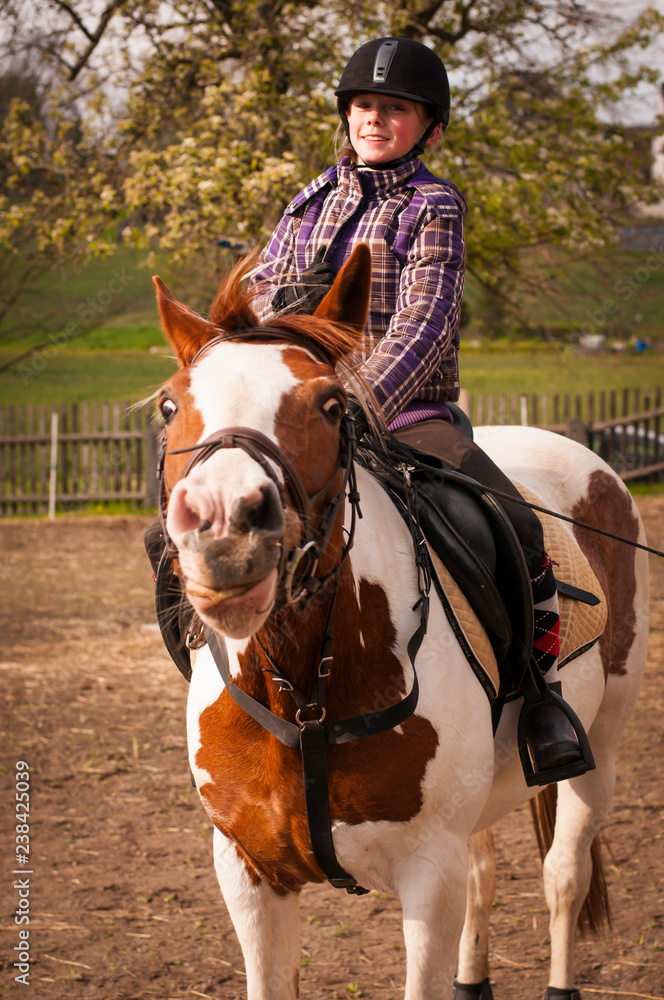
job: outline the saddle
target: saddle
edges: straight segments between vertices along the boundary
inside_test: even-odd
[[[444,466],[436,456],[426,455],[387,435],[382,442],[385,447],[375,447],[364,439],[358,451],[358,461],[381,483],[405,521],[414,520],[419,526],[432,552],[432,578],[449,620],[472,666],[492,702],[499,690],[502,698],[519,689],[532,652],[534,615],[532,589],[522,548],[512,525],[498,500],[474,479]],[[459,603],[465,603],[487,637],[495,663],[487,670],[458,614]],[[601,614],[594,613],[589,621],[578,621],[576,631],[583,631],[583,642],[566,628],[576,656],[602,633]],[[566,537],[569,541],[565,552],[568,563],[572,557],[568,549],[575,544],[551,516],[544,521],[546,547],[555,560]],[[559,592],[567,598],[566,603],[578,601],[595,608],[601,601],[595,594],[570,582],[557,581]],[[600,590],[596,579],[579,551],[578,556],[589,571],[570,574],[573,580]],[[472,437],[470,421],[454,417],[461,431]],[[527,504],[538,499],[519,488]]]

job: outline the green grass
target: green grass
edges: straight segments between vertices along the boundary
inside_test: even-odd
[[[144,267],[145,256],[121,247],[111,259],[93,261],[81,272],[63,268],[40,278],[11,318],[19,333],[3,336],[0,348],[0,368],[9,363],[8,371],[0,371],[0,404],[139,400],[151,394],[174,370],[161,334],[150,275],[158,270],[176,294],[197,310],[205,311],[213,296],[218,273],[230,264],[226,256],[207,268],[192,263],[187,270],[170,268],[166,259],[151,269]],[[586,394],[604,389],[647,388],[664,384],[664,340],[660,323],[664,298],[664,260],[646,251],[606,251],[591,261],[572,261],[559,251],[541,250],[528,266],[539,287],[547,286],[551,294],[521,297],[532,328],[538,328],[548,337],[554,329],[585,329],[625,340],[635,335],[650,337],[653,347],[641,356],[629,350],[620,353],[584,354],[560,342],[491,340],[482,337],[482,311],[487,304],[469,278],[467,295],[473,319],[462,335],[461,385],[472,393]],[[27,357],[18,357],[33,344],[45,345]]]
[[[70,403],[88,401],[112,402],[117,401],[134,402],[149,396],[176,370],[176,364],[170,357],[145,351],[99,351],[64,349],[48,359],[40,352],[0,373],[0,402],[5,405]],[[0,365],[14,355],[5,349],[0,352]]]
[[[635,337],[662,342],[662,305],[664,301],[664,248],[660,249],[657,235],[649,242],[654,251],[611,249],[596,252],[591,258],[574,258],[558,249],[541,247],[524,259],[524,275],[529,281],[529,288],[516,297],[530,331],[545,337],[577,338],[581,333],[604,334],[608,339],[628,341]],[[466,331],[468,338],[480,336],[492,325],[492,309],[470,276],[467,287],[466,301],[470,308],[471,321]],[[512,334],[519,335],[519,321],[508,320],[506,325]]]
[[[165,257],[148,266],[146,253],[119,245],[112,257],[92,259],[83,269],[64,264],[43,274],[23,292],[0,329],[0,343],[18,351],[62,335],[66,330],[68,340],[85,348],[131,349],[159,345],[162,341],[152,277],[157,272],[174,292],[196,311],[206,311],[214,297],[219,277],[230,265],[228,252],[221,252],[203,266],[200,261],[175,269]],[[3,292],[9,293],[12,282],[21,279],[21,267],[16,267],[2,285]],[[11,263],[0,254],[0,266]]]
[[[567,348],[560,350],[545,345],[516,347],[504,345],[490,348],[463,347],[460,355],[461,385],[472,393],[582,394],[605,389],[638,388],[645,389],[664,384],[664,351],[654,349],[642,355],[582,354]],[[39,352],[0,374],[0,401],[4,404],[34,403],[64,403],[88,401],[136,401],[149,395],[174,372],[176,365],[168,350],[95,350],[67,347],[48,357]],[[0,366],[15,356],[11,350],[1,349]]]
[[[583,394],[623,388],[650,388],[664,384],[664,350],[654,348],[642,354],[626,352],[620,354],[604,353],[583,353],[571,347],[523,343],[517,347],[513,345],[464,347],[462,337],[462,348],[460,354],[460,384],[471,393],[490,393]]]

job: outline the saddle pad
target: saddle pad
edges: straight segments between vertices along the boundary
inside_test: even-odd
[[[433,549],[429,545],[429,550],[433,564],[443,590],[448,599],[449,605],[477,661],[477,666],[481,667],[494,690],[494,698],[498,694],[500,683],[497,661],[487,634],[470,604],[459,586]]]
[[[555,575],[558,580],[591,593],[600,598],[600,604],[592,606],[559,594],[561,622],[560,633],[561,647],[559,667],[573,659],[599,638],[604,629],[607,618],[606,601],[598,580],[578,545],[559,519],[536,511],[543,527],[545,547],[554,562]],[[497,694],[500,684],[497,662],[489,639],[470,604],[451,574],[433,550],[429,549],[434,566],[453,613],[475,656]],[[526,501],[545,506],[541,499],[519,484],[515,484]]]
[[[561,622],[560,635],[561,647],[559,667],[573,659],[599,638],[605,628],[608,612],[605,596],[597,578],[580,548],[563,522],[553,516],[536,511],[543,527],[545,547],[553,562],[555,575],[558,580],[590,592],[600,598],[600,603],[592,606],[559,594]],[[541,499],[526,488],[514,482],[525,500],[545,506]]]

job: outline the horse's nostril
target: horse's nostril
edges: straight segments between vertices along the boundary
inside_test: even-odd
[[[268,534],[279,534],[283,531],[284,519],[283,512],[278,492],[275,485],[270,483],[260,489],[259,494],[256,499],[250,500],[244,497],[237,499],[233,505],[230,521],[231,527],[237,531],[245,533],[252,531]]]
[[[212,525],[211,521],[207,519],[203,519],[199,524],[198,529],[199,532],[207,531],[211,529]]]

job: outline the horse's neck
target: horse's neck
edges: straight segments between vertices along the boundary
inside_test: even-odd
[[[401,666],[394,654],[401,625],[393,619],[393,609],[410,609],[418,593],[413,589],[413,600],[407,603],[416,580],[412,545],[408,531],[382,487],[364,470],[358,469],[358,482],[363,517],[357,521],[354,545],[340,573],[335,611],[331,624],[333,658],[327,694],[338,711],[355,711],[359,704],[370,706],[377,690],[384,687],[386,679],[396,685],[395,692],[405,690]],[[230,640],[231,672],[245,690],[280,714],[293,715],[293,699],[281,691],[270,675],[277,672],[308,697],[317,674],[322,654],[333,588],[328,584],[312,598],[305,610],[284,608],[266,624],[256,636],[242,642]],[[404,624],[413,632],[410,621]]]
[[[366,469],[357,468],[357,482],[362,518],[357,521],[355,541],[351,556],[356,581],[363,576],[383,582],[387,590],[391,590],[395,581],[410,579],[410,572],[414,567],[414,555],[412,541],[408,529],[386,491]],[[402,587],[400,592],[405,593]]]
[[[332,600],[332,591],[326,587],[322,594],[314,597],[304,611],[287,607],[270,619],[257,634],[246,640],[227,640],[232,677],[244,690],[279,714],[287,716],[292,715],[294,702],[290,695],[281,691],[274,677],[283,677],[308,698],[321,660],[329,608]]]

